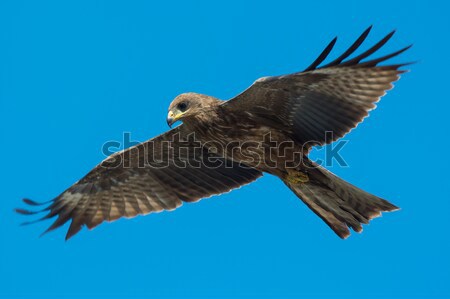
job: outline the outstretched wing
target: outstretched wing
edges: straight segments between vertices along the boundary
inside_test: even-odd
[[[182,125],[176,128],[148,141],[111,156],[96,167],[83,178],[53,200],[49,206],[38,212],[49,211],[41,220],[58,216],[55,222],[48,228],[46,232],[53,230],[72,220],[65,239],[68,239],[79,231],[85,224],[90,230],[104,221],[112,221],[122,217],[133,217],[137,215],[176,209],[184,202],[195,202],[202,198],[226,192],[255,180],[263,174],[257,170],[215,156],[202,147],[200,143],[195,141],[194,135],[187,135]],[[33,214],[38,213],[22,209],[15,210],[23,214]],[[24,198],[24,202],[30,205],[40,205],[35,202]]]
[[[399,79],[399,74],[406,72],[399,69],[403,64],[380,66],[378,64],[407,50],[410,46],[404,48],[389,55],[363,62],[361,62],[382,47],[392,37],[393,31],[368,50],[352,59],[346,60],[365,40],[371,29],[370,26],[343,54],[333,61],[323,66],[319,67],[331,51],[337,39],[336,37],[312,64],[302,72],[282,76],[266,77],[259,79],[244,92],[232,99],[222,104],[223,109],[237,113],[242,112],[278,127],[298,142],[320,145],[334,141],[346,134],[366,117],[369,111],[375,108],[375,104],[386,91],[392,88],[392,83]],[[325,137],[328,131],[333,132],[333,138],[329,140]]]

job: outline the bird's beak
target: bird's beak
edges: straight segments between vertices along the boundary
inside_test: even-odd
[[[173,123],[175,122],[174,113],[171,111],[169,111],[167,116],[167,120],[166,118],[168,126],[171,128]]]
[[[182,117],[184,113],[176,109],[168,112],[167,119],[166,118],[168,126],[170,127]]]

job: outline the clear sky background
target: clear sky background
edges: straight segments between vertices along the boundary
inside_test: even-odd
[[[0,298],[87,298],[248,297],[338,297],[343,298],[450,297],[450,258],[449,115],[449,5],[444,1],[354,1],[236,1],[154,2],[150,1],[0,1],[0,128],[1,132],[0,259]],[[38,238],[50,222],[24,227],[18,226],[25,218],[12,212],[24,196],[41,201],[53,198],[76,181],[104,158],[100,150],[103,143],[109,140],[121,140],[123,132],[131,132],[133,139],[143,141],[167,130],[165,119],[169,103],[180,92],[194,91],[228,99],[239,93],[259,77],[293,72],[305,69],[335,35],[339,36],[335,58],[372,23],[374,27],[365,49],[393,29],[398,33],[379,54],[385,54],[412,43],[414,47],[394,62],[417,61],[365,122],[345,137],[350,141],[341,152],[350,167],[335,166],[328,168],[349,181],[402,207],[401,211],[385,215],[345,241],[341,240],[276,178],[267,175],[255,183],[225,195],[186,205],[175,211],[104,224],[92,231],[84,230],[68,242],[63,241],[67,227]]]

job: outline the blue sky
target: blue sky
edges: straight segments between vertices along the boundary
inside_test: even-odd
[[[332,297],[341,298],[450,297],[450,229],[449,144],[448,52],[449,6],[443,1],[382,1],[373,2],[345,1],[165,2],[133,1],[1,1],[0,6],[0,116],[2,170],[1,174],[2,190],[0,205],[0,298],[87,298],[268,297]],[[123,132],[131,132],[133,139],[143,141],[168,129],[165,120],[168,104],[180,92],[195,91],[227,99],[243,90],[259,77],[293,72],[305,69],[334,36],[339,36],[334,58],[371,24],[375,26],[368,41],[373,43],[395,28],[398,32],[381,53],[387,53],[412,43],[414,47],[395,61],[418,61],[363,124],[346,136],[349,141],[342,152],[349,168],[334,166],[329,169],[347,180],[400,206],[402,210],[373,221],[361,235],[355,234],[345,241],[339,239],[276,178],[268,176],[239,190],[183,207],[171,213],[163,213],[105,224],[92,231],[85,230],[68,242],[64,242],[64,228],[38,239],[48,222],[26,227],[18,226],[24,218],[11,212],[24,196],[43,201],[53,198],[81,177],[104,158],[99,149],[107,140],[121,140]]]

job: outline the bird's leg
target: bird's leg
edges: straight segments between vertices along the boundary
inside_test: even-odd
[[[309,182],[309,178],[307,174],[301,171],[294,168],[286,168],[287,173],[285,176],[286,181],[292,184],[305,183]]]

